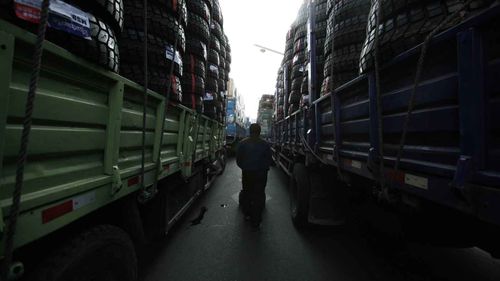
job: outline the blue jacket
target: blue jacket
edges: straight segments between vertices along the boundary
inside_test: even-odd
[[[237,150],[237,164],[242,170],[247,171],[268,171],[272,162],[272,154],[270,146],[267,142],[260,138],[254,138],[250,137],[243,140],[239,143]]]

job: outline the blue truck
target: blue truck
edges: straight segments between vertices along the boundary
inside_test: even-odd
[[[235,147],[234,146],[242,139],[246,136],[246,132],[244,126],[241,124],[239,114],[241,114],[238,109],[236,98],[227,98],[226,121],[226,144],[232,151]]]
[[[414,110],[407,110],[414,84],[417,65],[423,43],[401,53],[380,67],[379,71],[371,70],[321,96],[311,82],[309,106],[289,113],[287,117],[273,123],[274,161],[290,176],[291,214],[293,222],[299,227],[317,224],[340,226],[348,222],[359,202],[366,202],[370,225],[390,225],[396,235],[418,240],[462,246],[478,246],[489,251],[494,256],[500,256],[500,56],[498,50],[498,31],[491,27],[499,26],[500,4],[497,2],[488,8],[452,27],[433,36],[429,43],[424,70],[416,90]],[[310,28],[309,53],[314,59],[314,28]],[[406,130],[407,140],[400,146],[401,135]],[[316,70],[309,68],[311,80]]]

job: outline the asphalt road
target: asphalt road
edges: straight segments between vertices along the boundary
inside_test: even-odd
[[[223,281],[336,280],[348,281],[353,280],[449,280],[457,281],[466,280],[500,281],[500,260],[494,260],[486,253],[478,249],[448,249],[419,245],[410,245],[403,250],[387,250],[383,247],[374,247],[371,241],[356,231],[348,230],[338,231],[323,229],[297,231],[293,226],[289,216],[289,206],[286,176],[276,168],[271,169],[268,178],[266,207],[261,228],[256,230],[244,220],[237,203],[237,195],[241,187],[241,173],[233,160],[228,163],[225,173],[219,177],[214,185],[193,207],[170,234],[168,238],[155,244],[140,264],[141,279],[145,281]],[[204,206],[208,208],[202,223],[195,226],[190,226],[189,220],[197,216],[199,209]]]

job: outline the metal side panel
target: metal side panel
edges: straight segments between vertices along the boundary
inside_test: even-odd
[[[143,88],[137,84],[88,62],[49,42],[45,42],[42,65],[33,116],[33,125],[30,138],[17,235],[15,239],[15,247],[29,243],[118,199],[139,189],[141,174]],[[35,36],[4,21],[0,20],[0,152],[2,162],[0,178],[0,207],[3,214],[8,214],[15,181],[15,172],[26,99],[31,71],[31,61]],[[153,184],[159,167],[155,162],[160,152],[164,172],[160,172],[160,178],[181,170],[180,155],[184,145],[184,129],[189,130],[182,120],[183,116],[191,114],[188,108],[170,104],[164,117],[165,97],[148,90],[145,133],[146,137],[146,152],[144,182],[148,185]],[[159,142],[159,133],[163,133],[163,144]],[[164,131],[160,130],[164,121]]]

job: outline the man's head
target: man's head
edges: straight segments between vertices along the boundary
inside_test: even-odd
[[[261,132],[261,128],[259,124],[255,123],[253,124],[251,124],[249,129],[250,131],[250,137],[259,137]]]

